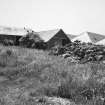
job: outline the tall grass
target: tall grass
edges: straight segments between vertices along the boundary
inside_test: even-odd
[[[103,64],[95,63],[97,64],[92,63],[82,64],[76,64],[72,63],[68,60],[66,60],[58,56],[50,56],[46,50],[46,52],[39,50],[24,48],[14,47],[10,47],[10,49],[14,51],[17,57],[17,65],[19,66],[15,66],[9,67],[8,65],[1,69],[0,71],[0,75],[5,77],[9,79],[8,80],[4,82],[0,83],[0,85],[4,86],[7,90],[5,95],[3,95],[3,100],[7,101],[6,100],[6,95],[10,94],[10,96],[8,96],[9,100],[13,100],[10,97],[12,94],[14,97],[15,91],[14,94],[10,92],[15,88],[19,89],[19,93],[21,90],[22,94],[27,94],[27,97],[47,96],[51,97],[55,96],[56,97],[60,97],[69,99],[76,102],[77,103],[85,105],[89,105],[89,103],[91,103],[90,105],[91,105],[98,100],[100,96],[104,97],[103,90],[104,92],[104,86],[105,78],[104,80],[105,72],[105,65]],[[20,98],[15,97],[17,101],[16,102],[20,101],[20,99],[22,103],[22,99],[26,96],[20,96]],[[92,90],[95,90],[95,94],[91,94]],[[91,93],[84,94],[83,92],[86,91]],[[9,48],[7,47],[3,48],[3,49],[7,50]],[[1,90],[0,89],[0,94],[2,94]],[[92,96],[88,97],[87,94]],[[97,98],[93,99],[95,98],[93,97],[99,97]],[[18,94],[18,92],[15,93]]]

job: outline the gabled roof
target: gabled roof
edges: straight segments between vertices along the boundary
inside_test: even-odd
[[[7,35],[18,35],[22,36],[27,34],[27,30],[26,30],[23,28],[10,27],[0,26],[0,34]]]
[[[52,38],[54,36],[60,31],[63,29],[56,29],[54,30],[43,31],[37,32],[40,37],[40,39],[41,37],[43,41],[44,40],[46,42]]]
[[[87,44],[87,42],[96,43],[101,40],[104,39],[105,39],[105,36],[103,35],[98,34],[91,32],[85,32],[81,34],[72,40],[73,41],[78,40],[82,42],[86,42]]]

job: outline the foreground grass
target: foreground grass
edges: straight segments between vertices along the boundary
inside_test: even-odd
[[[105,65],[100,63],[96,63],[78,64],[71,63],[69,60],[61,58],[62,57],[50,56],[49,57],[48,52],[44,51],[39,51],[34,49],[30,49],[17,47],[9,47],[9,49],[13,51],[16,55],[16,59],[17,61],[15,65],[6,65],[9,63],[5,63],[5,65],[5,66],[0,65],[0,101],[1,105],[36,105],[40,103],[40,104],[49,105],[50,103],[48,102],[50,97],[58,97],[65,98],[69,100],[69,103],[68,105],[76,105],[72,102],[74,102],[78,105],[78,104],[83,105],[99,105],[103,104],[103,101],[99,99],[101,98],[99,97],[104,97],[104,93],[105,89],[104,90],[105,84]],[[81,94],[86,90],[95,90],[95,94],[94,95],[90,93],[85,94]],[[3,48],[5,47],[0,46],[0,49],[3,49],[8,50],[8,47]],[[60,105],[55,101],[57,103],[54,103],[50,100],[52,103],[52,105]],[[65,104],[67,101],[65,99],[65,103],[63,105],[67,105]],[[92,95],[88,97],[89,96],[87,94]],[[56,100],[57,99],[58,101],[58,98],[54,99]],[[4,59],[0,59],[1,61]],[[38,99],[35,98],[39,97],[38,98]]]

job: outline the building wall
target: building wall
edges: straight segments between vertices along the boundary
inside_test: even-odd
[[[21,38],[21,36],[12,35],[8,35],[0,34],[0,43],[3,44],[4,40],[12,40],[15,44],[16,45],[20,44],[19,43],[19,38]]]
[[[47,42],[48,48],[49,49],[52,47],[57,46],[55,45],[64,46],[66,44],[70,43],[71,41],[70,40],[65,33],[64,33],[61,29],[56,35]]]

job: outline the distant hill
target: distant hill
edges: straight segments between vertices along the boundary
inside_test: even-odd
[[[73,39],[76,37],[77,37],[77,35],[67,34],[67,35],[71,41]]]
[[[22,36],[27,34],[27,31],[31,31],[31,29],[21,28],[14,27],[0,26],[0,34],[7,35],[22,35]]]
[[[72,41],[79,40],[79,41],[88,43],[88,42],[96,44],[94,43],[97,43],[99,41],[103,40],[104,38],[105,40],[105,36],[103,35],[91,32],[84,32],[82,33],[78,36],[72,39]]]
[[[99,41],[95,44],[101,45],[105,45],[105,39]]]

